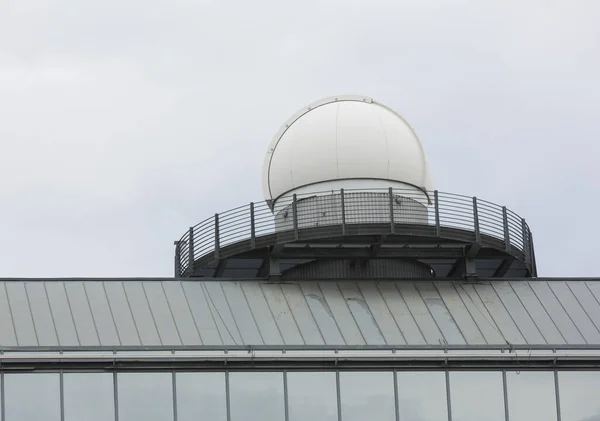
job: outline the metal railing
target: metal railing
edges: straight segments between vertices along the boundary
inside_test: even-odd
[[[271,234],[289,233],[292,240],[298,240],[300,231],[305,228],[339,227],[343,236],[352,225],[389,223],[391,235],[398,224],[405,224],[434,227],[437,236],[442,237],[442,231],[448,228],[472,232],[474,242],[480,243],[482,236],[492,237],[503,242],[506,251],[517,250],[523,253],[526,264],[533,264],[533,249],[531,232],[525,220],[505,207],[473,197],[435,191],[391,189],[340,190],[289,196],[278,200],[272,210],[265,201],[255,202],[219,213],[193,226],[176,242],[175,275],[180,276],[199,259],[214,252],[214,259],[219,259],[219,251],[225,247],[241,242],[248,243],[250,248],[255,248],[259,238]]]

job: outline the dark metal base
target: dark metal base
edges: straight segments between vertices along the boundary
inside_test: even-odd
[[[412,260],[428,266],[434,278],[458,278],[475,279],[479,277],[527,277],[536,276],[534,263],[526,253],[498,238],[462,229],[426,225],[365,223],[325,226],[290,230],[257,237],[222,246],[196,260],[191,268],[187,268],[183,276],[194,277],[306,279],[306,275],[293,277],[298,267],[319,260],[343,260],[359,264],[367,260],[378,259]],[[347,274],[340,274],[333,270],[326,270],[327,265],[323,265],[323,271],[312,271],[315,280],[347,278]],[[403,279],[396,269],[381,273],[376,277]],[[407,273],[406,278],[415,279],[415,273]]]

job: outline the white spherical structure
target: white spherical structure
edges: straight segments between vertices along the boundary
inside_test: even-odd
[[[274,208],[278,201],[287,202],[291,195],[318,194],[342,189],[367,190],[382,188],[390,188],[414,191],[416,200],[426,206],[431,201],[426,192],[432,190],[426,158],[421,144],[416,134],[404,119],[394,111],[370,98],[361,96],[338,96],[316,102],[302,109],[283,125],[274,138],[268,150],[263,169],[263,188],[266,201]]]

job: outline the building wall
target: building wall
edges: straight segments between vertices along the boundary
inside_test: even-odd
[[[112,421],[190,421],[194,420],[229,421],[259,420],[264,421],[362,421],[366,420],[437,421],[444,420],[479,421],[529,421],[533,420],[600,421],[600,403],[597,398],[600,387],[600,372],[596,371],[496,371],[289,371],[255,372],[249,371],[227,372],[129,372],[2,374],[2,421]]]

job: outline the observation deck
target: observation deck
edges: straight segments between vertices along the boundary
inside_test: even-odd
[[[290,196],[288,201],[280,201],[271,207],[263,200],[216,214],[192,227],[175,243],[175,277],[233,278],[242,279],[264,278],[289,280],[300,279],[411,279],[531,277],[537,276],[532,234],[525,220],[505,207],[473,197],[435,191],[389,189],[338,190]]]

